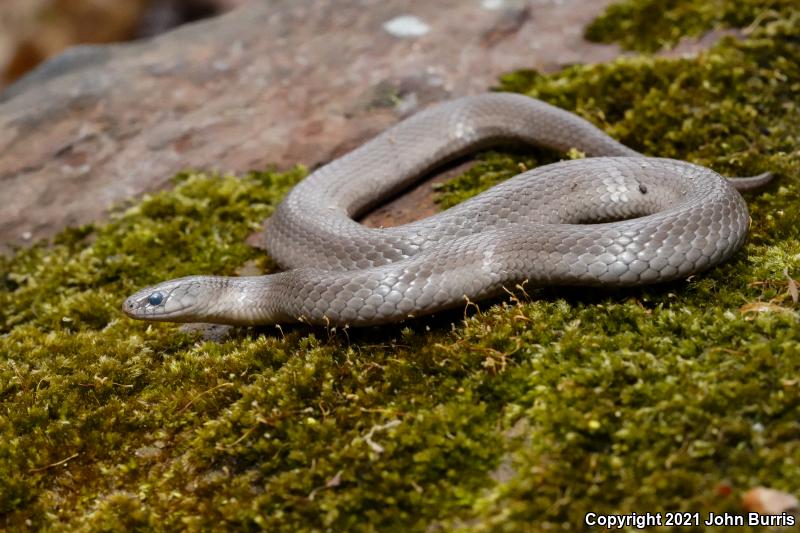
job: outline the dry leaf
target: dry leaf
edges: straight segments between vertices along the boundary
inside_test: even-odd
[[[786,278],[787,278],[788,282],[788,291],[791,298],[794,303],[797,304],[799,299],[798,290],[798,284],[793,278],[789,276],[787,268],[784,268],[783,273]]]
[[[776,304],[768,302],[762,302],[758,301],[748,303],[740,307],[739,311],[744,314],[751,313],[780,312],[785,312],[788,310]]]
[[[788,493],[764,487],[756,487],[744,494],[742,498],[742,506],[748,511],[756,512],[765,515],[778,515],[784,512],[789,512],[800,508],[800,503],[796,497]]]

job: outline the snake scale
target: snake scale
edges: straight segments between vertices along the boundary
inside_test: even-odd
[[[160,321],[221,323],[247,325],[302,321],[311,324],[365,326],[399,321],[480,300],[526,281],[529,286],[572,285],[616,287],[652,284],[689,276],[726,260],[743,244],[750,223],[746,205],[738,191],[766,184],[771,175],[726,179],[707,168],[677,160],[646,157],[619,143],[579,116],[534,99],[517,94],[491,93],[440,103],[411,116],[353,151],[311,173],[288,194],[266,225],[267,252],[286,272],[248,277],[192,276],[171,280],[141,290],[124,301],[123,311],[133,318]],[[353,218],[406,188],[443,163],[477,149],[511,140],[564,151],[575,147],[590,157],[547,165],[523,173],[441,213],[403,226],[374,229],[358,224]]]

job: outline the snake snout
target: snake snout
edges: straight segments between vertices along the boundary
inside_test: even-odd
[[[121,309],[124,313],[130,317],[133,317],[136,309],[135,300],[131,297],[127,297],[123,303]]]

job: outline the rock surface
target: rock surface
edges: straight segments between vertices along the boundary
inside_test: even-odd
[[[129,39],[134,35],[138,20],[147,9],[148,0],[94,0],[90,1],[60,0],[3,0],[0,16],[0,88],[12,81],[47,58],[78,42],[91,43],[102,43]]]
[[[419,0],[277,0],[250,4],[219,18],[190,25],[153,39],[129,44],[76,48],[48,62],[0,95],[0,216],[0,248],[50,236],[63,227],[102,219],[108,208],[127,199],[166,186],[175,172],[186,168],[240,172],[275,164],[281,168],[299,162],[313,167],[344,153],[397,120],[432,102],[487,90],[501,73],[522,67],[553,71],[569,63],[606,61],[620,53],[616,47],[588,43],[582,39],[582,29],[610,0],[443,0],[435,3]]]
[[[0,90],[46,59],[55,55],[70,46],[82,43],[102,43],[115,42],[156,35],[190,21],[198,20],[228,11],[245,3],[259,0],[20,0],[3,0],[0,12]]]

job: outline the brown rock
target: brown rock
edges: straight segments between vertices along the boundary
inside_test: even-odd
[[[0,86],[14,79],[46,58],[64,49],[78,41],[96,43],[130,38],[136,27],[137,19],[145,9],[147,0],[94,0],[90,3],[83,0],[4,0],[3,5],[4,16],[0,16]]]
[[[176,27],[183,23],[215,15],[255,0],[14,0],[3,0],[0,12],[0,89],[43,61],[70,46],[79,44],[112,42],[155,35]]]
[[[153,39],[129,44],[75,48],[44,65],[6,91],[0,101],[0,235],[0,247],[51,235],[63,227],[101,219],[108,208],[126,199],[166,186],[174,172],[187,168],[240,172],[274,163],[283,167],[299,162],[313,167],[345,152],[397,120],[434,101],[487,90],[501,73],[522,67],[552,70],[570,63],[608,60],[618,53],[616,47],[584,42],[581,28],[601,11],[609,0],[439,0],[276,0],[250,4],[221,17],[185,27]]]

